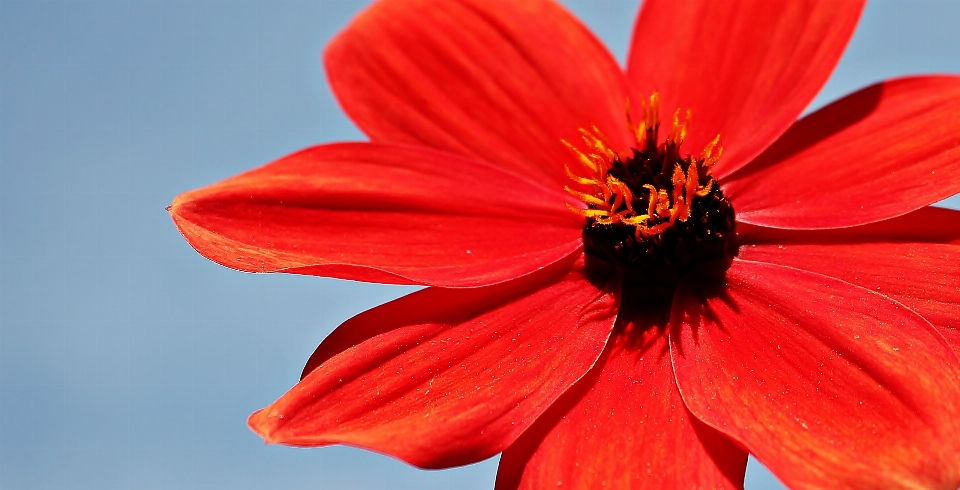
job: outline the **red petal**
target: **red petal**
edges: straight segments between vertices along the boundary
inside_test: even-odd
[[[747,454],[723,435],[692,417],[684,406],[677,389],[670,361],[666,336],[660,329],[652,328],[643,333],[632,333],[646,337],[642,346],[630,346],[625,338],[604,356],[596,368],[502,455],[497,478],[496,490],[557,488],[590,490],[599,488],[642,489],[742,488]]]
[[[570,14],[550,0],[384,0],[360,15],[327,49],[325,59],[330,82],[346,112],[375,141],[424,145],[465,155],[478,156],[506,167],[553,181],[565,181],[564,163],[575,161],[560,141],[580,142],[578,130],[596,124],[619,150],[631,144],[625,120],[626,78],[604,46]]]
[[[951,196],[960,192],[960,77],[942,76],[907,78],[884,82],[850,95],[804,118],[754,161],[723,183],[723,191],[732,201],[742,222],[781,228],[836,228],[873,222],[901,215]]]
[[[725,150],[722,160],[715,166],[715,174],[721,178],[748,162],[781,135],[799,116],[828,78],[853,32],[863,6],[863,1],[812,0],[800,2],[773,2],[766,0],[742,0],[734,2],[720,2],[713,0],[646,0],[636,24],[628,65],[628,74],[644,95],[659,90],[664,111],[689,110],[693,113],[685,148],[696,154],[719,133]]]
[[[831,229],[809,230],[794,230],[770,228],[742,223],[737,223],[737,237],[741,244],[816,244],[858,243],[881,242],[912,242],[960,244],[960,212],[954,210],[934,207],[925,207],[898,217],[854,227]]]
[[[790,268],[737,260],[728,272],[724,289],[681,289],[673,322],[680,330],[670,348],[683,401],[695,416],[739,441],[790,488],[955,488],[960,481],[960,392],[960,363],[941,337],[919,316],[888,298],[838,280]]]
[[[741,248],[741,258],[798,268],[840,279],[880,293],[897,301],[918,312],[938,329],[956,350],[960,353],[960,246],[922,243],[864,243],[860,244],[780,245],[754,245]]]
[[[346,322],[320,346],[311,363],[323,362],[278,401],[250,417],[249,426],[269,442],[300,446],[347,444],[386,453],[420,467],[437,468],[473,463],[504,450],[552,403],[590,369],[602,351],[614,322],[618,305],[615,292],[587,280],[579,266],[571,270],[552,269],[500,285],[474,289],[426,289],[369,311]]]
[[[790,231],[774,230],[770,233],[754,233],[757,238],[774,238],[776,242],[741,246],[740,259],[783,265],[818,273],[853,283],[891,298],[913,309],[933,324],[955,349],[960,353],[960,212],[933,208],[926,208],[899,218],[863,227],[820,231]],[[893,221],[915,226],[917,222],[930,215],[946,218],[929,224],[930,230],[916,230],[913,234],[906,230],[884,236],[879,233],[861,230],[861,241],[852,243],[854,230],[884,225],[893,232],[895,228]],[[838,243],[831,243],[828,239],[830,234],[837,235]]]
[[[178,197],[169,210],[184,236],[201,254],[227,267],[252,272],[285,272],[394,283],[413,283],[448,286],[474,286],[502,282],[536,270],[575,252],[579,248],[582,220],[566,208],[563,192],[546,188],[483,162],[424,149],[373,144],[337,144],[306,149],[263,167]]]

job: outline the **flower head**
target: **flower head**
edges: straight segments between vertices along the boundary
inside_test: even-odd
[[[863,2],[824,0],[785,3],[646,0],[638,17],[626,71],[578,21],[550,0],[381,0],[355,19],[329,46],[324,56],[332,87],[346,111],[371,141],[317,146],[175,199],[170,211],[183,236],[203,255],[235,270],[305,274],[429,287],[354,317],[325,339],[308,362],[301,381],[279,400],[250,417],[250,426],[267,441],[300,446],[347,444],[378,451],[427,469],[469,464],[503,452],[496,488],[741,488],[748,452],[753,454],[792,488],[957,488],[960,471],[960,213],[928,206],[960,191],[960,77],[910,77],[876,84],[796,120],[829,75],[855,27]]]

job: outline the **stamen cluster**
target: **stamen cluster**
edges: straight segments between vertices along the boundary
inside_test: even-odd
[[[712,175],[712,168],[722,154],[719,135],[706,146],[699,157],[681,156],[680,147],[687,133],[688,114],[681,124],[679,110],[675,113],[670,133],[663,143],[658,144],[659,120],[659,101],[656,92],[643,107],[643,119],[634,125],[628,107],[627,118],[638,145],[624,155],[614,150],[597,127],[581,131],[586,152],[564,141],[577,156],[586,173],[582,176],[567,167],[567,173],[572,182],[565,189],[586,204],[586,208],[569,205],[570,209],[586,218],[583,236],[587,252],[616,265],[628,278],[672,284],[695,265],[719,260],[725,269],[737,249],[733,243],[734,215],[732,207]]]

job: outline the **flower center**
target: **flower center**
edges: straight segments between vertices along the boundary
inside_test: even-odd
[[[625,284],[675,286],[682,277],[698,266],[707,265],[726,271],[736,253],[734,210],[712,175],[712,167],[721,157],[720,135],[706,146],[699,157],[681,156],[680,147],[686,134],[689,115],[680,123],[680,110],[674,115],[672,129],[663,142],[658,144],[659,120],[659,97],[655,92],[643,107],[643,118],[637,125],[633,122],[628,109],[627,118],[638,145],[624,154],[614,151],[598,128],[581,131],[587,150],[582,151],[565,141],[566,145],[575,152],[585,170],[579,173],[567,168],[567,174],[573,182],[565,188],[585,204],[585,208],[568,205],[572,211],[586,218],[583,234],[585,249],[589,255],[612,264],[624,276]]]

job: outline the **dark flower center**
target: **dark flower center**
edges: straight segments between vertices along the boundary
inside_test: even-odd
[[[658,145],[658,101],[655,93],[644,107],[644,119],[637,125],[630,123],[636,134],[637,146],[624,155],[611,150],[599,130],[582,131],[588,151],[584,152],[569,145],[578,155],[590,175],[585,177],[567,169],[574,184],[566,189],[585,203],[587,208],[570,208],[587,219],[582,233],[585,249],[589,257],[613,266],[623,277],[624,286],[652,286],[674,288],[684,276],[694,271],[721,272],[727,269],[736,253],[734,209],[712,176],[712,167],[720,158],[719,136],[706,147],[700,157],[681,156],[680,147],[686,132],[686,124],[679,123],[679,112],[675,115],[670,135]]]

